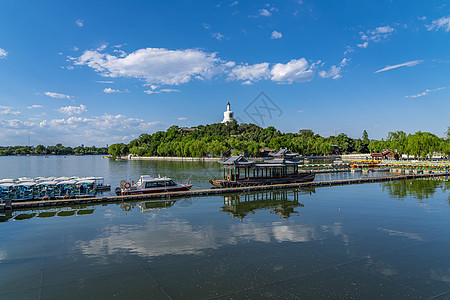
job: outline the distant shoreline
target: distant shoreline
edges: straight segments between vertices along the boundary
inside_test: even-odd
[[[132,157],[126,156],[122,156],[121,159],[134,160],[150,160],[171,161],[208,161],[215,162],[223,160],[222,158],[208,157],[174,157],[154,156],[149,157],[131,156]]]
[[[9,155],[0,155],[0,157],[22,157],[26,156],[39,157],[61,156],[75,156],[79,157],[84,156],[108,156],[108,154],[81,154],[83,155],[77,154],[22,154],[13,154]]]
[[[212,162],[223,161],[224,158],[208,157],[177,157],[155,156],[146,157],[136,156],[121,156],[120,159],[131,160],[145,160],[168,161],[208,161]],[[307,160],[316,159],[337,159],[342,157],[343,156],[336,155],[332,155],[330,156],[317,156],[301,157],[304,159],[309,159]],[[264,158],[251,158],[252,160],[256,159],[260,159],[262,160]],[[364,157],[368,155],[362,154],[364,155],[360,155],[360,157]],[[352,154],[353,158],[356,156]]]

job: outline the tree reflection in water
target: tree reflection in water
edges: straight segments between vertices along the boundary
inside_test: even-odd
[[[304,205],[299,202],[299,194],[310,194],[315,192],[314,187],[306,189],[284,190],[265,191],[242,194],[232,194],[224,196],[224,205],[221,210],[231,215],[232,217],[242,219],[249,214],[254,214],[255,210],[264,209],[271,209],[270,213],[280,215],[281,218],[288,218],[293,214],[299,215],[299,212],[293,210],[298,207],[303,207]]]
[[[450,187],[450,183],[446,177],[435,178],[419,179],[407,180],[403,180],[384,182],[381,183],[382,190],[388,192],[391,197],[399,199],[403,199],[408,196],[418,199],[420,202],[431,197],[436,193],[437,189],[441,189],[443,192],[447,191]],[[449,196],[449,206],[450,204],[450,194]]]

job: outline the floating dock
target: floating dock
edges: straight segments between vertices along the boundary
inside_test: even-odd
[[[295,188],[308,187],[312,186],[316,187],[366,183],[399,180],[407,180],[421,178],[431,178],[436,177],[447,176],[450,174],[442,172],[443,173],[425,174],[393,175],[389,176],[371,177],[352,179],[348,179],[325,181],[315,181],[311,182],[269,185],[245,187],[225,188],[215,188],[199,190],[194,190],[174,192],[157,193],[138,195],[110,196],[83,198],[55,199],[32,201],[21,201],[1,203],[0,210],[11,209],[19,209],[37,207],[42,207],[63,206],[77,204],[104,203],[109,202],[127,201],[148,199],[175,198],[185,197],[206,196],[231,193],[248,192],[263,190],[269,190]]]

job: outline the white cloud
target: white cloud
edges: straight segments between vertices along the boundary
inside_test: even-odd
[[[98,49],[95,50],[99,51],[102,51],[106,49],[108,45],[106,42],[105,44],[103,44],[96,48]]]
[[[53,144],[60,142],[65,145],[72,146],[76,146],[81,144],[102,145],[120,142],[128,142],[132,139],[137,138],[142,132],[153,132],[164,129],[163,124],[159,121],[146,121],[142,119],[128,117],[120,114],[116,115],[106,114],[102,116],[81,117],[75,116],[66,118],[45,120],[32,122],[15,119],[13,120],[0,120],[0,140],[6,144],[20,144],[22,137],[30,133],[34,136],[39,137],[39,144]]]
[[[312,79],[314,75],[313,67],[314,65],[309,66],[305,58],[299,59],[292,59],[289,63],[285,64],[278,63],[273,66],[271,72],[271,81],[290,83],[295,82],[303,82],[308,81]]]
[[[187,118],[185,117],[178,117],[177,119],[181,121],[187,120]]]
[[[87,111],[86,106],[81,104],[78,108],[77,106],[72,106],[62,107],[56,110],[58,111],[58,112],[69,115],[75,115],[80,114]]]
[[[229,5],[231,6],[236,6],[239,2],[238,1],[234,1],[234,2]]]
[[[377,27],[375,30],[371,31],[372,38],[373,40],[374,35],[381,34],[385,34],[393,32],[395,30],[392,27],[388,26],[384,26],[382,27]]]
[[[105,93],[119,93],[122,91],[114,89],[110,88],[106,88],[102,91]]]
[[[269,63],[265,62],[266,63],[262,63],[251,65],[246,64],[235,66],[227,77],[231,80],[241,80],[246,81],[242,84],[250,84],[253,82],[258,81],[262,79],[266,79],[270,77]]]
[[[408,96],[405,96],[405,98],[416,98],[428,95],[430,93],[445,89],[448,87],[439,87],[441,88],[431,89],[433,90],[427,89],[423,92],[421,93]]]
[[[210,25],[206,23],[203,23],[201,24],[204,29],[208,30],[212,27]]]
[[[260,9],[258,13],[259,13],[259,15],[263,16],[268,17],[272,15],[272,13],[266,9]]]
[[[426,25],[426,27],[429,31],[434,30],[443,29],[447,32],[450,32],[450,16],[446,16],[448,17],[443,17],[439,19],[432,21],[433,22],[429,25]]]
[[[215,33],[214,34],[213,32],[212,37],[220,41],[221,40],[225,38],[225,36],[219,32]]]
[[[349,46],[346,46],[346,50],[344,52],[344,56],[355,51],[353,47]]]
[[[360,48],[367,48],[367,47],[369,43],[367,41],[360,44],[358,44],[356,45]]]
[[[328,72],[326,71],[320,71],[319,74],[322,78],[327,78],[338,79],[342,77],[341,72],[342,72],[342,68],[346,66],[349,60],[350,59],[344,58],[340,63],[338,66],[333,65]]]
[[[114,83],[114,81],[95,81],[98,83],[110,84]]]
[[[283,36],[281,32],[275,31],[274,30],[271,34],[271,39],[279,39],[283,37],[281,36]]]
[[[156,90],[152,88],[152,90],[145,90],[144,92],[148,94],[155,94],[164,93],[179,92],[179,90],[175,89],[164,89]]]
[[[215,53],[208,53],[198,50],[193,49],[179,50],[170,50],[162,48],[144,48],[136,51],[124,57],[120,57],[100,52],[96,50],[91,50],[85,51],[79,58],[72,58],[75,65],[86,65],[98,72],[105,77],[129,77],[143,79],[150,83],[156,84],[177,85],[189,82],[194,78],[199,79],[206,79],[219,72],[224,62],[215,57]]]
[[[115,49],[112,51],[119,54],[119,57],[124,57],[128,54],[126,52],[120,49]]]
[[[84,21],[80,19],[77,19],[75,22],[77,26],[82,27],[84,26]]]
[[[33,105],[26,107],[29,109],[39,108],[43,108],[43,106],[41,105]]]
[[[9,53],[5,50],[1,48],[0,49],[0,59],[6,58],[6,57],[8,54]]]
[[[64,94],[52,92],[44,92],[44,95],[46,95],[53,98],[62,99],[69,99],[73,98],[72,96]]]
[[[224,75],[230,80],[243,81],[244,86],[265,79],[280,83],[304,82],[312,79],[320,61],[310,64],[305,58],[293,59],[286,64],[277,63],[272,66],[267,62],[258,63],[251,65],[244,63],[237,65],[232,61],[226,61],[216,57],[216,53],[208,53],[196,49],[176,50],[170,50],[162,48],[144,48],[136,51],[123,57],[102,53],[97,50],[87,50],[78,58],[70,58],[75,65],[86,65],[105,77],[127,77],[145,80],[144,86],[150,86],[149,90],[143,91],[148,94],[166,93],[180,91],[176,89],[157,89],[161,86],[185,84],[195,79],[200,80],[210,79],[214,76]],[[108,88],[104,92],[117,92],[115,90]],[[345,58],[341,64],[347,60]],[[109,81],[99,81],[105,83]]]
[[[385,68],[375,71],[375,73],[383,72],[386,71],[394,69],[401,67],[410,67],[414,66],[423,62],[422,60],[417,60],[413,61],[410,61],[400,64],[390,66],[386,66]]]
[[[16,111],[12,110],[12,108],[8,106],[0,106],[0,115],[18,115],[22,113],[20,111]]]
[[[380,27],[376,27],[376,28],[372,30],[368,30],[365,32],[360,32],[362,43],[356,45],[360,48],[367,48],[369,44],[369,42],[380,42],[385,39],[386,39],[394,32],[394,28],[390,26],[382,26]]]

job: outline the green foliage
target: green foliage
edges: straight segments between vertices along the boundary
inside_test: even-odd
[[[76,154],[91,155],[107,154],[107,148],[105,147],[98,148],[94,146],[90,147],[83,147],[79,146],[74,148],[66,147],[61,144],[58,144],[54,146],[47,146],[39,145],[34,148],[29,146],[18,146],[0,147],[0,156],[15,155],[51,155],[72,155]]]
[[[118,157],[124,155],[128,155],[126,154],[130,151],[129,150],[128,146],[123,143],[117,143],[119,144],[114,144],[108,147],[108,153],[114,157]]]
[[[220,157],[229,151],[236,155],[241,154],[256,156],[261,148],[268,147],[274,150],[281,148],[287,148],[302,155],[329,155],[337,146],[342,154],[380,152],[389,149],[400,154],[406,153],[424,156],[429,155],[436,151],[448,154],[450,150],[449,142],[439,138],[429,133],[417,133],[413,135],[407,135],[403,131],[390,132],[386,140],[369,140],[369,135],[365,129],[361,139],[353,139],[342,133],[337,136],[323,137],[308,129],[303,129],[296,133],[283,133],[273,127],[262,128],[254,124],[240,124],[235,122],[225,125],[220,123],[197,126],[195,130],[187,130],[174,125],[166,131],[160,131],[153,134],[144,133],[127,145],[123,144],[114,144],[109,147],[108,152],[115,157],[130,154],[141,156],[165,156],[198,157],[211,156]]]

